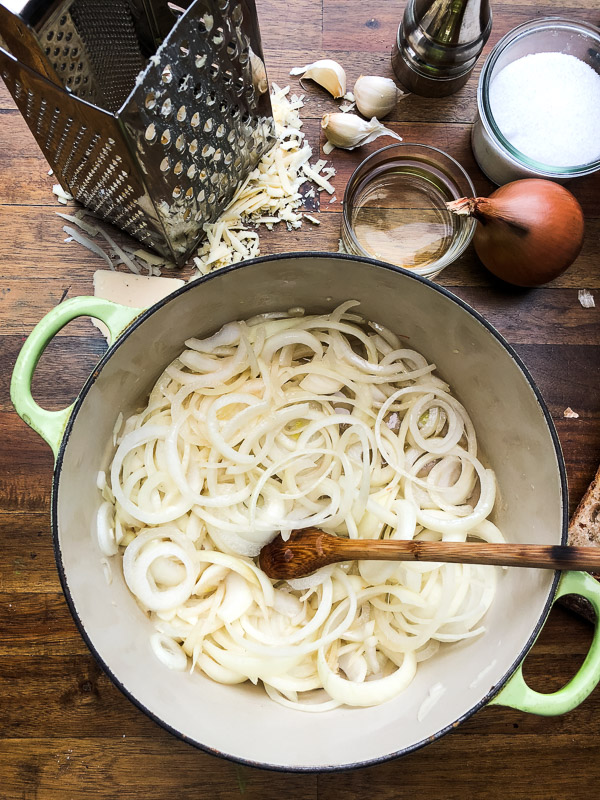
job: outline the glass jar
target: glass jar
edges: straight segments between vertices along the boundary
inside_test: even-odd
[[[344,197],[341,237],[345,251],[355,255],[373,257],[405,268],[421,276],[432,278],[464,252],[473,237],[476,223],[471,217],[457,216],[447,210],[446,203],[464,196],[473,197],[475,193],[471,180],[460,164],[441,150],[426,145],[405,142],[382,148],[369,156],[358,166],[348,182]]]
[[[477,98],[478,116],[472,129],[472,146],[475,157],[481,169],[491,181],[499,185],[515,180],[528,177],[547,178],[563,182],[572,178],[589,174],[600,169],[600,159],[587,164],[564,167],[551,166],[534,160],[516,149],[504,136],[499,129],[492,114],[489,96],[491,83],[504,67],[516,60],[531,54],[546,52],[559,52],[574,56],[587,64],[600,74],[600,30],[593,25],[557,17],[549,17],[526,22],[508,33],[497,43],[484,64],[479,81]]]

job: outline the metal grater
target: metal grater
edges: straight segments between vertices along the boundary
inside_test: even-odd
[[[240,185],[275,141],[274,129],[254,0],[177,0],[186,8],[161,0],[5,0],[0,3],[0,33],[6,48],[0,48],[0,74],[63,188],[84,205],[181,266],[203,238],[203,224],[216,221]]]

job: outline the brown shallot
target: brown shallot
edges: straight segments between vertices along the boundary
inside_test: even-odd
[[[486,268],[496,276],[512,284],[525,287],[539,286],[552,280],[565,271],[578,256],[583,242],[584,222],[582,209],[573,195],[562,186],[551,181],[539,179],[525,179],[509,183],[499,188],[487,198],[463,198],[447,203],[447,208],[455,214],[472,216],[478,223],[473,242],[478,256]]]

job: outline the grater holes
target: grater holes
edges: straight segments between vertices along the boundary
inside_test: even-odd
[[[207,200],[208,204],[212,205],[213,204],[214,204],[216,200],[216,196],[214,192],[210,194]]]
[[[227,11],[229,4],[229,0],[218,0],[218,7],[221,12],[223,12]]]
[[[201,189],[197,195],[196,199],[198,203],[204,203],[206,197],[205,190]]]
[[[219,75],[220,69],[219,65],[217,63],[213,62],[210,66],[209,71],[209,75],[211,79],[215,80],[217,79]]]
[[[214,122],[212,118],[208,118],[205,123],[203,129],[205,133],[209,133],[212,132],[214,126]]]
[[[232,40],[227,43],[226,50],[227,54],[230,58],[234,58],[236,56],[237,50],[237,46],[236,41]]]
[[[222,124],[221,124],[217,127],[216,134],[217,138],[223,138],[226,132],[226,127]]]
[[[227,140],[230,145],[233,145],[234,142],[236,137],[235,131],[232,128],[229,133],[227,137]]]
[[[207,144],[203,148],[201,154],[203,158],[210,158],[216,150],[212,146]]]
[[[232,72],[230,69],[226,69],[223,74],[223,80],[227,86],[231,86],[233,83],[234,77]]]
[[[194,128],[198,127],[200,124],[200,117],[198,112],[195,112],[192,117],[190,121],[190,125]]]
[[[179,176],[180,175],[181,175],[184,169],[184,165],[183,165],[182,161],[178,161],[175,166],[174,169],[174,174]]]
[[[153,142],[156,138],[157,133],[154,123],[150,123],[147,127],[144,135],[146,140],[149,142]]]
[[[238,97],[242,96],[246,88],[243,77],[239,76],[239,77],[235,79],[234,84],[235,91]],[[253,86],[248,88],[248,93],[251,101],[253,100],[254,94],[254,90]]]
[[[192,79],[192,75],[188,73],[181,78],[178,83],[178,92],[185,92],[188,88],[189,84]]]
[[[194,177],[196,173],[196,167],[193,163],[188,169],[186,175],[191,181]]]
[[[185,149],[185,143],[186,145],[185,137],[181,133],[176,140],[175,145],[176,149],[181,152]]]
[[[187,106],[183,105],[178,109],[176,117],[178,122],[184,122],[186,118],[186,107]]]
[[[49,31],[46,38],[47,38],[47,41],[52,41],[54,37],[54,33],[51,29],[51,31]]]
[[[167,117],[171,114],[172,110],[172,103],[170,98],[166,98],[161,107],[161,111],[160,112],[162,116]]]
[[[156,105],[156,97],[154,93],[153,92],[149,92],[146,96],[145,101],[145,107],[149,110],[153,109]]]
[[[170,163],[168,157],[165,157],[161,162],[159,167],[161,171],[161,172],[166,173],[170,170]]]
[[[224,158],[224,163],[226,166],[230,166],[232,162],[233,158],[233,154],[231,152],[227,152]]]
[[[224,43],[225,37],[224,31],[222,27],[218,27],[212,37],[212,41],[215,46],[219,47]]]
[[[215,104],[217,99],[215,94],[214,92],[210,92],[207,96],[206,100],[206,104],[207,106],[211,106]]]
[[[200,69],[204,67],[206,63],[207,59],[207,55],[206,54],[202,54],[200,55],[196,55],[195,60],[195,64],[196,68]]]
[[[201,97],[203,93],[203,87],[201,83],[199,83],[194,86],[193,93],[195,101],[196,100],[200,100]]]
[[[198,23],[198,31],[202,34],[210,33],[213,27],[214,23],[214,19],[212,15],[205,13]]]
[[[195,155],[198,149],[198,143],[197,139],[193,139],[188,148],[191,155]]]
[[[64,37],[64,33],[63,31],[59,31],[56,35],[56,41],[62,41],[62,40]]]
[[[190,186],[185,193],[185,199],[188,201],[192,200],[194,195],[194,191]]]
[[[160,141],[163,146],[167,146],[170,145],[171,139],[171,133],[169,129],[165,129],[161,136],[161,137]]]
[[[221,160],[222,156],[222,151],[219,147],[218,149],[214,151],[214,161],[217,162]]]
[[[191,210],[189,208],[185,209],[185,210],[183,214],[183,220],[186,221],[188,220],[191,214]]]
[[[162,71],[161,75],[161,79],[164,84],[170,84],[172,80],[173,76],[171,65],[167,64]]]
[[[190,49],[189,43],[188,40],[183,40],[179,45],[179,50],[181,55],[185,56],[189,55]]]
[[[172,198],[177,199],[181,196],[182,192],[182,188],[178,185],[179,186],[175,186],[172,193]]]

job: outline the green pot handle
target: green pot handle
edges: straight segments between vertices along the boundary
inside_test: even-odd
[[[582,703],[593,690],[600,680],[600,627],[597,622],[591,645],[584,662],[574,677],[561,689],[555,692],[546,694],[536,692],[527,685],[523,677],[521,664],[498,695],[490,701],[490,705],[500,705],[507,706],[526,712],[544,716],[555,716],[572,710]],[[592,604],[597,618],[600,618],[600,584],[589,573],[569,571],[562,574],[554,601],[562,596],[572,594],[582,596]]]
[[[129,324],[145,310],[129,308],[106,300],[89,296],[82,296],[65,301],[54,308],[36,325],[23,346],[16,361],[12,376],[10,393],[13,404],[20,417],[49,444],[56,458],[66,424],[75,404],[59,411],[49,411],[42,408],[36,403],[31,394],[31,385],[34,372],[40,357],[54,336],[66,325],[75,318],[82,316],[90,316],[101,320],[109,330],[112,344]]]

